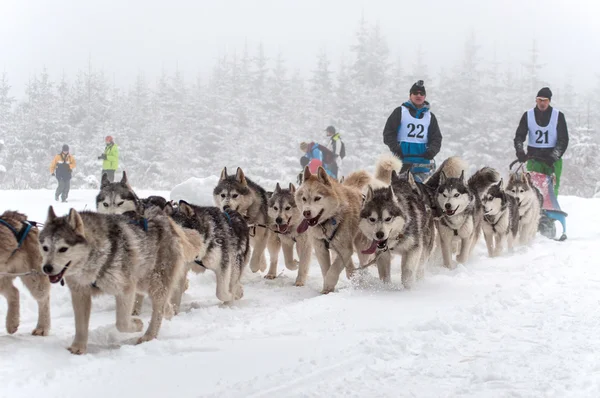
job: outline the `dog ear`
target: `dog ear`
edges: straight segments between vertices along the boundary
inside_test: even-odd
[[[101,181],[101,188],[103,188],[107,186],[111,183],[108,177],[107,173],[103,173]]]
[[[277,183],[275,188],[274,193],[279,193],[281,192],[281,188],[279,184],[280,183]]]
[[[391,183],[395,182],[393,181],[397,181],[399,180],[399,176],[396,170],[392,170],[391,177]]]
[[[293,183],[290,183],[289,186],[289,190],[291,194],[294,194],[296,191],[296,189]]]
[[[326,185],[331,185],[331,183],[328,175],[324,168],[319,166],[317,174],[319,181]]]
[[[342,176],[339,181],[340,184],[343,184],[345,180],[345,176]]]
[[[503,178],[501,178],[499,182],[496,184],[499,189],[502,190],[503,188]]]
[[[364,203],[371,201],[374,195],[374,193],[373,189],[371,185],[368,185],[368,189],[366,194],[365,199],[363,202]]]
[[[463,170],[462,169],[461,173],[460,177],[459,177],[462,182],[464,183],[465,181],[465,171]]]
[[[387,187],[389,188],[390,194],[394,203],[397,203],[398,201],[398,199],[392,186],[391,185]]]
[[[167,203],[163,209],[164,213],[169,216],[173,215],[173,214],[175,211],[173,206],[171,202],[167,202]]]
[[[82,220],[78,212],[73,208],[71,208],[68,215],[67,221],[70,227],[74,229],[75,232],[79,235],[84,236],[84,225]]]
[[[267,191],[266,194],[267,199],[271,199],[274,193],[275,192],[269,191]]]
[[[195,214],[195,212],[193,208],[186,202],[182,200],[179,203],[179,209],[185,216],[189,217],[193,217]]]
[[[126,173],[126,171],[124,170],[122,175],[122,179],[121,179],[120,183],[124,185],[128,185],[128,181]]]
[[[247,184],[247,183],[243,170],[239,167],[238,166],[236,173],[236,179],[238,182],[244,186],[248,185]]]
[[[417,190],[418,188],[417,184],[412,173],[408,172],[408,182],[411,187],[413,190]]]
[[[444,184],[447,178],[445,172],[443,171],[440,172],[440,176],[439,185],[440,185]],[[464,171],[463,172],[464,174]]]
[[[303,182],[308,180],[312,175],[308,166],[305,166],[304,170],[303,181]]]
[[[532,179],[531,173],[527,172],[526,174],[526,178],[529,185],[532,186],[534,185]]]
[[[51,222],[55,219],[57,218],[57,217],[53,209],[53,206],[49,206],[48,211],[48,213],[46,223],[47,224]]]
[[[220,177],[220,178],[219,182],[220,181],[226,180],[228,178],[227,171],[226,167],[225,166],[222,170]]]
[[[521,173],[521,177],[520,179],[522,183],[527,183],[527,182],[529,178],[529,174],[528,172],[526,173]]]

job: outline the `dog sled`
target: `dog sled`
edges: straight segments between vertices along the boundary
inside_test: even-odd
[[[543,197],[542,206],[542,214],[539,225],[538,230],[545,237],[559,241],[563,241],[567,239],[566,230],[566,217],[569,215],[561,209],[554,191],[555,176],[542,173],[533,171],[529,171],[532,183],[539,191]],[[513,173],[524,172],[525,163],[520,163],[518,159],[510,163],[509,170]],[[562,225],[562,233],[560,237],[556,239],[556,220]],[[519,162],[519,166],[513,171],[513,167]],[[529,158],[539,160],[538,158]]]

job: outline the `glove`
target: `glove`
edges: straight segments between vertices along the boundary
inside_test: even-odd
[[[527,161],[528,159],[527,154],[522,150],[517,150],[516,155],[519,162],[523,163]]]
[[[103,154],[99,156],[98,159],[106,160],[107,158],[106,154]]]
[[[553,167],[554,164],[557,159],[553,155],[549,155],[540,160],[542,160],[542,162],[551,167]]]
[[[432,160],[435,156],[432,151],[428,150],[423,154],[424,159]]]

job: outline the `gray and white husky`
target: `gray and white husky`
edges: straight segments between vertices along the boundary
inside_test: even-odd
[[[144,231],[148,231],[148,217],[155,217],[164,218],[168,216],[161,211],[154,211],[164,209],[167,203],[164,198],[157,196],[151,196],[141,200],[130,185],[126,172],[123,171],[122,179],[118,182],[111,182],[105,174],[103,175],[101,187],[96,199],[96,208],[98,213],[105,214],[121,214],[130,218],[130,223],[137,226]],[[185,271],[183,281],[176,283],[173,292],[173,297],[169,299],[173,307],[173,311],[177,314],[179,311],[180,300],[183,293],[180,289],[186,285]],[[200,246],[200,237],[197,232],[190,229],[180,228],[185,240],[190,242],[197,246]],[[141,312],[144,296],[143,294],[137,294],[133,314],[138,316]],[[195,258],[187,258],[186,269],[190,268]]]
[[[520,218],[519,225],[519,241],[521,245],[528,245],[535,237],[539,224],[541,216],[541,208],[543,200],[541,193],[533,184],[529,173],[510,173],[509,180],[506,188],[506,192],[517,200]]]
[[[252,272],[265,271],[267,266],[266,264],[265,251],[270,232],[268,228],[268,204],[267,193],[263,188],[246,177],[242,169],[238,167],[235,175],[229,176],[226,168],[223,169],[218,183],[213,192],[213,198],[215,205],[224,211],[233,210],[241,214],[246,220],[250,229],[250,242],[253,248],[250,263],[250,268]]]
[[[494,257],[498,256],[502,253],[505,241],[507,243],[509,251],[512,251],[514,242],[517,236],[519,228],[519,211],[517,201],[514,197],[506,193],[503,187],[503,180],[501,179],[499,183],[491,185],[484,193],[481,198],[484,214],[482,228],[489,256]]]
[[[240,282],[241,275],[250,258],[249,231],[247,223],[240,214],[232,210],[225,212],[216,207],[207,207],[193,205],[181,200],[176,209],[170,204],[166,205],[165,210],[178,224],[185,228],[195,230],[199,233],[201,240],[200,245],[196,247],[197,251],[197,257],[191,268],[196,273],[203,272],[206,268],[216,273],[216,297],[223,302],[229,302],[243,298],[243,288]],[[185,278],[182,278],[182,284],[178,290],[178,297],[174,300],[179,304],[184,291]]]
[[[460,178],[447,178],[444,172],[440,172],[440,179],[436,197],[437,207],[443,212],[439,220],[438,228],[444,266],[452,269],[456,265],[451,262],[452,245],[453,241],[460,240],[460,251],[457,257],[458,263],[465,263],[469,258],[481,232],[481,227],[483,219],[483,210],[479,196],[492,184],[500,180],[499,172],[491,168],[485,167],[475,173],[467,182],[462,171]]]
[[[274,279],[277,275],[278,256],[280,248],[282,249],[286,268],[293,270],[299,269],[294,286],[304,286],[308,273],[310,263],[312,248],[311,242],[307,234],[298,234],[297,229],[303,219],[303,216],[295,201],[295,196],[296,190],[294,185],[290,183],[288,189],[282,189],[278,182],[275,189],[270,195],[268,203],[269,224],[272,231],[268,244],[270,256],[270,265],[269,270],[265,278],[270,279]],[[299,259],[298,265],[293,258],[294,248],[295,244]]]
[[[152,316],[145,334],[139,338],[138,344],[157,337],[164,316],[172,316],[168,302],[173,286],[183,272],[185,259],[194,255],[194,247],[185,239],[180,227],[165,215],[154,214],[149,216],[147,232],[131,223],[128,217],[120,215],[109,215],[86,211],[81,212],[71,209],[68,216],[58,217],[50,205],[44,228],[39,236],[43,259],[43,272],[47,274],[51,283],[57,283],[64,278],[71,292],[75,321],[76,336],[68,350],[74,354],[84,354],[87,349],[89,322],[93,295],[108,294],[116,297],[116,328],[122,332],[140,332],[144,323],[139,319],[131,316],[137,291],[147,292],[152,301]],[[153,212],[162,212],[155,208]]]
[[[361,211],[359,227],[363,235],[371,240],[371,244],[367,249],[362,251],[363,255],[377,253],[376,261],[380,279],[386,282],[390,281],[391,258],[393,254],[402,255],[402,283],[406,288],[410,288],[416,278],[421,279],[424,274],[424,264],[432,251],[435,237],[435,231],[432,213],[428,212],[423,201],[416,192],[417,187],[413,176],[409,171],[406,176],[400,177],[394,170],[391,176],[391,186],[373,189],[370,185]]]

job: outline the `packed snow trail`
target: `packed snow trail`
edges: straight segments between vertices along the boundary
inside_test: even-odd
[[[295,272],[286,270],[281,278],[269,281],[247,271],[243,279],[246,296],[232,305],[222,305],[215,297],[214,275],[208,272],[201,275],[190,274],[190,286],[184,296],[181,314],[164,323],[157,340],[137,346],[133,345],[140,334],[123,334],[116,331],[114,300],[106,295],[94,301],[90,327],[89,354],[75,357],[66,350],[74,335],[73,313],[67,287],[52,286],[52,329],[49,337],[30,336],[37,319],[37,305],[21,283],[21,327],[12,337],[0,329],[0,397],[105,397],[109,396],[186,397],[319,397],[323,396],[372,397],[507,397],[600,397],[600,324],[600,264],[596,252],[600,244],[600,199],[560,197],[561,205],[568,213],[569,240],[557,243],[538,236],[531,248],[518,247],[514,254],[490,260],[481,237],[471,262],[452,271],[430,264],[424,281],[408,292],[400,285],[398,257],[393,262],[393,283],[386,287],[378,281],[374,266],[360,282],[352,285],[342,273],[337,293],[321,296],[322,276],[314,258],[306,287],[294,287]],[[27,213],[30,219],[43,222],[50,203],[59,214],[65,214],[70,207],[94,209],[96,191],[73,190],[68,204],[52,202],[52,191],[1,191],[1,210],[14,209]],[[151,314],[148,300],[141,317],[146,324]],[[6,301],[0,298],[0,317],[6,315]],[[140,191],[140,197],[161,192]]]

